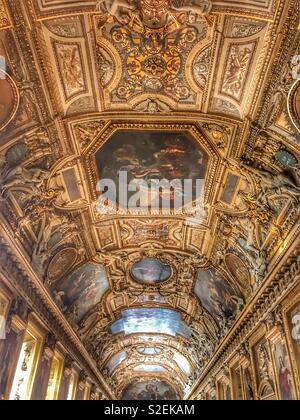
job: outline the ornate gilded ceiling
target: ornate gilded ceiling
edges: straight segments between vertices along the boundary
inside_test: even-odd
[[[182,398],[196,384],[205,365],[263,282],[266,274],[275,266],[287,243],[293,239],[299,220],[300,177],[299,90],[299,2],[295,0],[183,1],[154,0],[92,1],[68,0],[0,0],[0,55],[6,63],[0,72],[0,149],[1,219],[15,239],[20,253],[27,259],[42,283],[47,297],[55,303],[58,314],[63,314],[89,354],[89,362],[104,378],[117,398],[150,395],[159,389],[165,399]],[[204,178],[204,209],[200,219],[168,210],[130,212],[120,206],[113,213],[109,207],[99,210],[97,183],[102,178],[117,179],[120,169],[126,169],[132,179],[167,178]]]

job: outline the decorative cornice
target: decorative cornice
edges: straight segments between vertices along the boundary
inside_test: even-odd
[[[274,310],[278,304],[291,289],[300,282],[300,233],[286,253],[286,256],[277,264],[281,267],[275,266],[269,274],[268,278],[264,281],[261,287],[241,315],[229,333],[220,344],[214,355],[203,371],[200,378],[187,397],[187,399],[195,399],[197,395],[203,388],[212,376],[216,376],[232,355],[241,349],[241,344],[246,342],[250,334],[257,328],[258,324],[266,318],[268,314]]]
[[[300,14],[300,2],[293,0],[289,6],[289,13],[284,26],[282,30],[280,40],[281,40],[280,47],[270,70],[270,74],[272,75],[266,85],[264,92],[260,101],[261,105],[258,109],[249,132],[246,154],[250,153],[257,137],[257,133],[266,125],[267,114],[269,113],[273,96],[280,85],[281,78],[284,73],[283,69],[287,64],[291,57],[291,52],[296,54],[297,44],[299,41],[299,33],[298,29]]]
[[[114,396],[96,366],[94,362],[88,354],[80,340],[75,333],[53,301],[48,292],[31,268],[28,261],[22,255],[6,226],[0,221],[1,234],[0,241],[0,270],[5,275],[16,290],[24,299],[28,305],[55,334],[56,339],[62,343],[72,356],[85,370],[89,375],[101,388],[109,398],[114,399]]]

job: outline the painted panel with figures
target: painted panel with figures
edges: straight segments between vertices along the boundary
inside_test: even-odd
[[[295,395],[293,379],[291,367],[287,350],[286,346],[283,340],[279,339],[274,345],[274,353],[273,353],[275,361],[277,377],[278,386],[281,400],[295,400]]]
[[[300,303],[299,301],[288,313],[288,320],[290,332],[290,336],[295,360],[298,370],[300,376]]]
[[[108,291],[109,285],[104,267],[98,264],[88,263],[77,269],[68,279],[64,280],[58,284],[53,292],[56,301],[64,312],[65,311],[72,319],[75,323],[79,322],[90,309],[98,303],[99,303],[104,294]]]
[[[149,380],[144,382],[138,382],[129,386],[125,391],[123,395],[123,400],[151,400],[149,401],[158,400],[177,400],[178,398],[175,391],[171,387],[170,385],[165,382],[161,381],[154,381]]]

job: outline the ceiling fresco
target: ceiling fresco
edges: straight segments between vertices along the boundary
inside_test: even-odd
[[[300,157],[298,57],[300,53],[299,0],[203,0],[199,2],[164,0],[121,1],[45,0],[0,0],[0,54],[5,60],[5,69],[0,70],[0,210],[8,231],[14,233],[25,260],[29,262],[51,303],[82,344],[81,352],[110,388],[117,399],[175,400],[185,397],[196,385],[209,361],[263,283],[267,273],[271,273],[299,225]],[[106,178],[116,182],[118,192],[127,190],[128,183],[155,179],[204,180],[201,214],[194,189],[191,214],[174,211],[174,190],[158,193],[160,200],[166,196],[173,204],[165,212],[161,205],[154,211],[146,207],[140,212],[118,204],[113,212],[107,201],[100,209],[98,183]],[[119,184],[120,170],[128,173],[127,181]]]
[[[153,259],[147,258],[149,259],[144,259],[137,263],[132,266],[131,272],[133,277],[138,281],[145,283],[151,284],[160,283],[166,281],[170,278],[172,274],[172,270],[170,266],[166,264],[164,264],[159,260]]]
[[[205,151],[197,147],[195,143],[186,135],[173,133],[151,132],[127,132],[119,131],[96,153],[96,162],[99,174],[99,179],[109,179],[114,181],[117,187],[117,201],[120,206],[119,200],[120,192],[128,189],[128,184],[138,185],[142,180],[148,188],[154,180],[160,181],[163,180],[173,181],[178,179],[183,186],[184,180],[189,179],[193,184],[192,199],[197,200],[196,179],[205,179],[208,163],[208,157]],[[149,205],[155,204],[156,200],[161,200],[165,199],[170,200],[170,207],[178,206],[175,200],[179,198],[181,202],[186,201],[187,192],[184,187],[181,191],[161,191],[157,197],[153,192]],[[148,205],[148,189],[146,189],[144,195],[142,189],[140,196],[140,206]],[[129,190],[128,199],[130,206],[130,200],[136,193]],[[126,172],[126,178],[123,180],[120,172]],[[177,197],[180,193],[182,196]]]
[[[169,384],[161,381],[151,381],[146,382],[139,382],[136,384],[130,386],[124,391],[122,399],[125,400],[176,400],[178,399],[176,393]]]
[[[195,287],[195,293],[201,301],[204,308],[213,316],[218,320],[225,318],[229,318],[233,316],[237,309],[236,301],[239,299],[235,294],[236,293],[233,289],[227,282],[225,278],[220,275],[215,269],[205,270],[198,271]]]
[[[88,263],[73,272],[66,281],[61,282],[58,284],[52,285],[52,293],[56,301],[64,312],[67,312],[69,317],[72,316],[73,321],[77,323],[101,300],[103,296],[109,289],[109,284],[106,275],[104,266]]]
[[[124,333],[125,335],[139,333],[165,334],[175,336],[178,334],[187,337],[191,336],[189,329],[182,321],[179,313],[168,309],[153,308],[134,308],[122,312],[122,319],[111,326],[111,331],[113,334]]]

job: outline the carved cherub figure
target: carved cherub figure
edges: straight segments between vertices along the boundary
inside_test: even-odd
[[[43,185],[44,181],[49,175],[48,171],[46,171],[40,168],[32,168],[28,169],[24,167],[17,167],[10,170],[4,178],[0,179],[0,187],[2,192],[8,189],[19,186],[25,186],[30,188],[38,192],[42,185]]]
[[[180,5],[176,4],[174,4],[174,1],[171,1],[171,9],[175,10],[179,12],[185,12],[194,14],[199,15],[207,15],[211,12],[212,6],[212,2],[209,0],[182,0]]]
[[[257,286],[261,284],[261,283],[264,278],[268,268],[267,256],[266,251],[262,250],[260,250],[253,254],[250,252],[247,254],[248,258],[251,263],[252,267],[253,267],[251,271],[252,271],[256,279],[256,284]]]
[[[262,194],[266,194],[270,192],[273,192],[279,195],[288,195],[295,198],[299,199],[300,195],[300,187],[296,185],[293,179],[284,173],[273,173],[269,171],[262,169],[258,169],[251,166],[246,166],[247,170],[248,169],[260,178],[261,182]]]
[[[256,236],[257,222],[256,220],[253,220],[247,217],[242,217],[244,218],[237,218],[234,223],[234,226],[241,228],[242,230],[246,235],[246,247],[248,251],[257,252],[257,240]]]
[[[111,15],[115,17],[119,22],[125,24],[129,23],[130,19],[130,11],[133,11],[137,9],[136,1],[132,0],[100,0],[97,2],[96,9],[102,12],[107,12]]]

